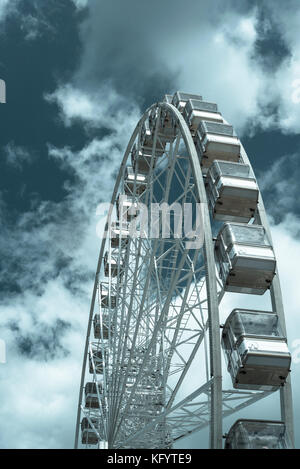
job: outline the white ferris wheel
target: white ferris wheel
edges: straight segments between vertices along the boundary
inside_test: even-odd
[[[222,116],[216,104],[204,101],[201,96],[178,92],[151,106],[140,119],[128,143],[112,195],[96,273],[85,346],[77,417],[75,447],[92,448],[180,448],[181,439],[206,429],[210,448],[293,448],[293,423],[290,372],[291,356],[288,349],[285,322],[278,271],[269,228],[260,191],[247,155],[233,129]],[[220,322],[219,305],[228,291],[246,295],[256,295],[258,300],[270,294],[270,310],[233,307]],[[280,418],[276,420],[254,419],[252,410],[258,401],[277,392]],[[247,418],[238,418],[229,429],[225,418],[241,411]]]

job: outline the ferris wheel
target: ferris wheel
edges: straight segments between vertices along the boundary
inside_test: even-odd
[[[225,437],[225,448],[293,448],[293,420],[290,375],[291,355],[288,349],[284,313],[275,255],[263,203],[254,173],[244,149],[233,129],[222,116],[216,104],[204,101],[201,96],[177,92],[150,106],[139,121],[128,143],[113,192],[100,252],[91,304],[83,363],[76,428],[75,447],[92,448],[165,448],[180,447],[181,439],[206,429],[210,448],[222,448]],[[271,311],[236,308],[228,311],[224,323],[220,322],[219,305],[228,292],[257,296],[259,300],[270,294]],[[273,393],[279,393],[280,420],[253,420],[252,406]],[[240,418],[228,429],[225,418],[241,411],[250,418]]]

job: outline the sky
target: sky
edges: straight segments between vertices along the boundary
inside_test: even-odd
[[[98,203],[109,201],[123,153],[137,121],[149,105],[178,90],[200,94],[208,101],[217,102],[225,118],[233,125],[246,149],[258,179],[271,225],[284,299],[290,349],[293,354],[292,377],[296,426],[296,445],[300,448],[300,405],[296,398],[300,385],[300,306],[299,274],[300,250],[299,161],[300,139],[300,5],[298,0],[286,0],[284,10],[279,0],[211,0],[167,1],[123,0],[0,0],[0,78],[6,82],[6,104],[0,104],[0,337],[6,344],[6,363],[0,363],[0,448],[69,448],[73,446],[77,402],[83,350],[90,300],[100,241],[96,234]],[[228,296],[222,307],[229,309],[237,297]]]

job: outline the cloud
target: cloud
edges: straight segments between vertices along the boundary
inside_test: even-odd
[[[139,117],[136,110],[129,105],[122,110],[118,107],[121,100],[116,94],[107,100],[105,107],[101,109],[102,95],[99,104],[91,97],[89,102],[86,94],[80,95],[77,89],[71,97],[71,91],[68,87],[65,101],[59,93],[62,118],[67,126],[73,121],[79,119],[91,126],[105,127],[106,135],[101,138],[93,138],[80,150],[72,151],[70,147],[59,148],[49,143],[48,148],[49,158],[53,159],[59,167],[67,170],[72,175],[74,182],[72,186],[69,180],[65,182],[66,197],[60,202],[42,201],[37,200],[30,211],[19,217],[16,224],[11,223],[9,214],[2,203],[2,215],[3,227],[0,238],[1,260],[3,267],[0,278],[3,287],[16,292],[24,292],[29,289],[42,295],[48,282],[61,276],[68,287],[80,290],[80,284],[86,280],[86,274],[90,275],[96,265],[98,242],[96,235],[97,218],[95,214],[97,206],[100,202],[108,202],[113,189],[114,182],[127,141]],[[21,168],[21,164],[30,160],[29,156],[23,149],[10,144],[6,150],[7,160],[10,164]],[[77,101],[88,103],[80,114],[77,104],[73,107],[70,103],[77,103]],[[53,238],[58,241],[53,245]]]
[[[51,32],[52,34],[56,31],[54,27],[47,19],[41,8],[40,10],[36,7],[32,10],[32,14],[23,14],[20,20],[20,29],[23,31],[25,40],[32,41],[38,38],[42,35]]]
[[[285,133],[300,133],[299,121],[300,115],[299,97],[300,57],[299,53],[300,41],[298,31],[300,16],[300,4],[294,0],[290,0],[280,15],[274,14],[281,7],[279,2],[269,2],[263,3],[259,2],[255,5],[256,13],[256,25],[257,37],[251,58],[261,69],[263,73],[257,96],[258,111],[257,115],[250,118],[254,127],[259,127],[264,130],[271,129],[280,130]]]
[[[271,9],[262,5],[261,8],[257,8],[256,23],[257,38],[254,45],[253,58],[266,72],[272,73],[285,63],[284,62],[291,58],[291,52],[286,39],[284,36],[284,29],[274,18],[275,15]]]
[[[96,87],[100,81],[108,82],[121,94],[142,105],[159,100],[163,94],[179,89],[201,94],[207,99],[218,103],[226,118],[241,132],[247,133],[252,128],[260,127],[264,130],[271,128],[279,128],[288,133],[299,133],[299,103],[292,98],[299,92],[300,86],[295,90],[295,81],[300,79],[299,64],[299,37],[298,30],[300,10],[299,2],[291,0],[280,16],[274,14],[280,7],[279,2],[246,2],[242,5],[232,0],[224,6],[224,2],[191,1],[188,10],[180,1],[173,1],[171,10],[167,2],[152,2],[151,6],[134,0],[125,3],[117,0],[113,5],[92,0],[88,3],[89,13],[82,24],[81,31],[83,46],[82,61],[73,79],[84,87]],[[147,17],[147,28],[143,27]]]
[[[294,81],[300,77],[297,23],[299,9],[296,4],[292,15],[284,8],[278,27],[283,52],[274,63],[273,51],[267,48],[275,26],[260,19],[259,10],[238,2],[201,2],[193,1],[189,9],[179,0],[169,3],[156,1],[149,3],[136,0],[108,2],[73,0],[77,8],[89,7],[81,25],[82,52],[75,74],[66,82],[59,78],[56,90],[44,90],[45,100],[51,108],[57,110],[61,126],[69,128],[78,123],[85,129],[86,143],[75,151],[70,145],[54,143],[48,135],[48,157],[70,173],[70,178],[65,181],[66,196],[59,202],[39,200],[13,223],[5,205],[1,204],[2,231],[0,236],[1,264],[0,282],[5,296],[1,302],[0,335],[7,343],[7,365],[1,365],[2,387],[5,397],[0,403],[0,411],[4,425],[0,447],[72,447],[84,336],[99,246],[96,230],[98,220],[95,214],[98,203],[109,200],[125,147],[144,107],[160,99],[164,94],[179,89],[202,94],[208,100],[216,101],[224,114],[241,133],[258,124],[263,128],[277,126],[288,132],[298,132],[299,103],[293,103]],[[298,263],[300,247],[298,239],[299,220],[291,213],[272,228],[280,270],[291,340],[297,337],[299,300],[297,290]],[[272,213],[274,219],[279,211],[291,211],[298,173],[292,171],[297,156],[285,156],[266,174],[261,176],[262,188],[280,201]],[[222,306],[223,316],[235,306],[244,304],[269,308],[269,299],[232,295],[225,297]],[[19,168],[29,163],[32,156],[12,142],[6,149],[7,163]],[[27,39],[39,38],[37,24],[29,18],[25,30]],[[291,170],[291,178],[282,184],[279,175],[287,165]],[[0,1],[0,17],[8,6],[8,2]],[[22,369],[21,393],[19,382],[13,386]],[[260,66],[262,58],[268,61],[268,67]],[[295,386],[299,386],[296,369]]]
[[[226,8],[221,15],[217,13],[221,2],[192,2],[192,6],[188,9],[179,1],[172,2],[172,10],[166,2],[155,2],[150,5],[133,0],[126,3],[118,1],[113,4],[89,1],[89,14],[83,22],[81,30],[83,53],[80,66],[74,77],[74,83],[84,89],[96,87],[99,82],[103,81],[109,84],[121,94],[138,103],[147,105],[162,98],[163,94],[173,92],[179,89],[201,94],[208,100],[216,100],[224,112],[237,126],[242,127],[246,119],[256,111],[256,99],[260,81],[259,73],[255,74],[249,57],[256,38],[255,25],[255,12],[245,16]],[[147,28],[143,27],[147,17]]]
[[[254,16],[242,17],[231,12],[224,15],[223,22],[212,25],[203,18],[199,26],[189,33],[184,27],[174,37],[172,41],[162,43],[160,50],[171,69],[178,70],[177,88],[202,94],[207,101],[217,102],[219,107],[225,118],[233,124],[238,132],[242,132],[249,116],[255,115],[257,108],[257,96],[262,78],[259,71],[254,70],[249,58],[256,36],[254,25],[255,20]]]
[[[78,391],[79,387],[81,352],[83,345],[81,335],[72,333],[68,336],[67,346],[70,352],[69,357],[65,358],[57,358],[47,362],[41,360],[37,361],[7,349],[7,363],[1,366],[1,380],[2,396],[0,407],[3,425],[0,438],[0,448],[71,448],[73,444]]]
[[[78,9],[83,9],[83,8],[87,7],[89,0],[72,0],[72,1]]]
[[[8,14],[15,10],[14,9],[19,0],[0,0],[0,22],[4,20]]]
[[[48,102],[57,104],[60,110],[60,116],[65,126],[69,128],[75,121],[80,121],[88,127],[95,127],[108,129],[115,134],[121,134],[120,126],[128,125],[128,123],[132,123],[132,115],[137,116],[139,111],[135,103],[132,103],[125,97],[117,93],[115,89],[107,84],[102,85],[96,90],[83,87],[80,88],[70,83],[57,88],[52,94],[46,94],[45,98]],[[124,115],[128,114],[128,118],[124,124]]]
[[[25,32],[25,39],[28,40],[32,40],[36,39],[39,35],[39,22],[37,18],[31,15],[27,15],[22,19],[21,30]]]
[[[260,188],[266,201],[269,215],[273,216],[277,224],[285,219],[287,213],[300,215],[299,211],[298,196],[298,183],[300,175],[299,160],[299,154],[293,154],[291,155],[285,155],[277,159],[268,170],[261,174],[258,174]]]
[[[21,170],[24,163],[30,164],[33,160],[34,159],[34,155],[30,154],[28,150],[22,147],[17,145],[16,146],[14,142],[9,142],[4,148],[4,156],[8,165],[13,167],[19,170]]]
[[[97,205],[103,201],[109,201],[113,188],[114,182],[127,141],[139,117],[137,109],[116,93],[106,94],[107,89],[100,90],[97,94],[89,94],[67,85],[57,91],[51,98],[47,97],[50,106],[56,106],[60,109],[62,125],[69,126],[78,120],[87,128],[87,144],[77,151],[72,151],[70,147],[58,147],[48,143],[48,156],[72,175],[72,182],[65,181],[66,197],[59,202],[37,200],[30,210],[12,221],[5,204],[1,203],[0,217],[2,226],[0,237],[1,266],[0,281],[2,291],[0,323],[0,338],[6,342],[7,354],[7,363],[1,366],[1,390],[5,397],[0,404],[0,412],[6,427],[1,433],[0,446],[6,448],[56,448],[72,447],[73,443],[81,364],[90,300],[100,241],[96,233],[99,218],[96,214]],[[27,154],[11,143],[6,152],[8,163],[19,167],[27,161]],[[22,366],[22,393],[17,387],[11,391],[13,383],[20,372]],[[89,129],[97,127],[102,130],[103,138],[89,137]]]
[[[1,298],[0,337],[6,344],[6,363],[1,366],[1,393],[0,410],[2,426],[0,441],[0,448],[65,448],[72,447],[74,434],[75,418],[84,338],[92,277],[86,274],[87,269],[80,259],[60,269],[55,264],[63,261],[62,249],[67,246],[67,241],[63,236],[63,226],[56,220],[56,235],[54,235],[52,223],[43,217],[26,214],[28,224],[36,226],[30,230],[21,223],[10,232],[7,227],[3,237],[0,242],[1,254],[4,263],[1,267],[2,276],[10,287],[16,282],[23,291],[12,291]],[[68,244],[74,244],[69,233]],[[7,257],[3,259],[3,248]],[[8,242],[13,233],[15,238]],[[76,262],[80,268],[76,269]]]

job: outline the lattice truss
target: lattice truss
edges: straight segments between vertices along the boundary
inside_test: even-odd
[[[100,252],[91,304],[80,389],[76,429],[75,448],[81,431],[81,444],[86,447],[107,448],[169,448],[186,436],[209,426],[210,448],[222,448],[223,419],[279,390],[281,421],[239,419],[226,434],[225,447],[234,448],[293,447],[293,420],[291,385],[289,377],[291,358],[287,343],[284,313],[275,255],[261,195],[248,157],[233,129],[222,116],[216,104],[203,101],[200,96],[177,92],[149,108],[138,123],[127,147],[116,182]],[[253,310],[237,308],[228,313],[225,323],[221,327],[218,306],[225,292],[262,295],[269,290],[272,311]],[[229,376],[233,389],[223,389],[222,377]],[[222,363],[221,342],[225,352],[226,366]]]
[[[102,269],[97,278],[97,294],[91,315],[99,321],[89,335],[87,368],[96,390],[98,403],[92,407],[81,404],[82,416],[86,417],[89,427],[99,440],[108,442],[109,447],[120,448],[167,448],[180,439],[209,425],[212,383],[211,370],[205,253],[203,247],[187,249],[186,242],[191,240],[189,236],[175,237],[176,216],[170,215],[170,238],[151,238],[153,225],[149,216],[148,231],[138,218],[135,223],[137,236],[125,238],[119,237],[113,247],[108,235],[106,240],[107,262],[105,276]],[[151,164],[146,180],[145,190],[140,194],[136,181],[137,167],[131,194],[135,203],[142,202],[150,209],[150,204],[175,203],[182,204],[199,202],[195,187],[192,168],[187,152],[185,139],[175,120],[166,128],[160,127],[160,110],[157,109]],[[245,391],[230,389],[223,392],[223,416],[227,416],[266,396],[269,392]],[[143,121],[140,122],[135,142],[137,148],[141,148]],[[125,193],[125,166],[118,187],[119,193]],[[223,295],[222,285],[218,279],[219,301]],[[165,138],[166,132],[172,133],[172,139],[166,143]],[[163,154],[157,154],[155,148],[165,147]],[[103,289],[107,294],[104,301]]]

